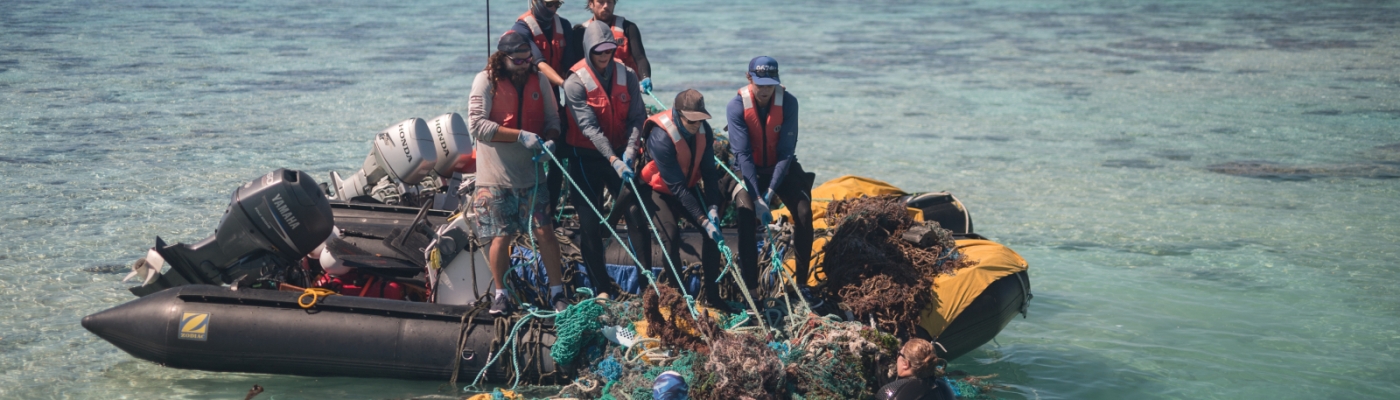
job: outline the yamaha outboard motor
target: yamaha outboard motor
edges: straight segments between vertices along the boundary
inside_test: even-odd
[[[350,201],[358,197],[369,196],[382,203],[399,204],[404,186],[420,184],[434,169],[438,160],[438,155],[434,148],[433,138],[425,120],[418,118],[411,118],[381,131],[372,142],[371,151],[365,160],[361,169],[347,178],[343,178],[336,172],[331,172],[331,186],[327,188],[331,200]]]
[[[154,252],[171,266],[171,270],[148,279],[145,285],[130,290],[141,297],[170,287],[192,284],[220,285],[262,278],[294,263],[320,245],[331,234],[334,220],[329,202],[319,187],[308,174],[297,170],[278,169],[235,189],[231,201],[213,235],[193,245],[183,244],[167,245],[158,237]],[[160,263],[148,256],[143,259],[159,270]]]

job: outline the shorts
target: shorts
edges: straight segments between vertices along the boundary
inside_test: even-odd
[[[549,195],[542,181],[534,188],[478,187],[473,197],[473,208],[477,216],[476,221],[478,236],[488,238],[527,233],[532,217],[536,224],[549,223],[548,215]],[[532,206],[532,194],[534,198]]]

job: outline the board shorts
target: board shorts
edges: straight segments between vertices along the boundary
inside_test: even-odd
[[[478,187],[473,197],[473,209],[477,215],[476,227],[479,237],[490,238],[527,233],[532,217],[535,224],[549,223],[548,215],[549,195],[542,181],[534,188]],[[532,194],[534,199],[532,208]]]

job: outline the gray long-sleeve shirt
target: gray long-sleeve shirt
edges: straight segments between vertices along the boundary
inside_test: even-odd
[[[587,103],[587,90],[580,74],[572,74],[565,81],[563,86],[566,107],[570,109],[584,136],[589,139],[605,158],[616,156],[621,157],[608,141],[601,128],[596,115]],[[631,69],[615,62],[610,62],[608,67],[602,71],[592,70],[593,75],[599,79],[602,89],[612,92],[616,72],[615,68],[625,68],[626,72],[629,108],[625,122],[626,141],[625,148],[633,152],[640,144],[641,128],[647,117],[644,103],[640,95],[639,79]]]
[[[501,125],[489,119],[495,89],[487,71],[482,71],[474,78],[469,97],[467,124],[469,131],[476,143],[477,155],[477,186],[528,188],[535,186],[537,178],[543,176],[542,165],[532,160],[536,152],[527,148],[518,141],[500,142],[492,141]],[[552,88],[544,75],[539,72],[538,77],[541,93],[544,98],[544,130],[559,129],[560,125],[557,104]],[[546,132],[531,132],[542,136]]]

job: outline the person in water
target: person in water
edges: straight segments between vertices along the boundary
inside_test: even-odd
[[[936,357],[932,343],[924,339],[914,338],[906,342],[899,352],[896,362],[896,372],[898,379],[884,386],[877,391],[875,396],[876,400],[952,400],[956,398],[949,384],[941,375],[942,360]]]
[[[777,60],[767,56],[759,56],[750,61],[747,71],[748,85],[741,88],[727,106],[727,118],[730,147],[749,193],[753,196],[754,211],[765,226],[771,221],[770,205],[775,197],[780,198],[790,211],[794,225],[795,277],[797,282],[805,287],[807,283],[814,233],[813,229],[810,197],[814,175],[804,171],[795,154],[798,138],[798,103],[796,98],[781,85]]]
[[[641,143],[642,125],[646,118],[637,75],[613,57],[619,47],[609,27],[603,24],[593,24],[586,29],[582,41],[589,55],[569,69],[572,73],[564,84],[565,102],[569,117],[565,141],[569,148],[569,174],[579,186],[570,199],[576,208],[580,223],[580,251],[590,279],[598,290],[615,297],[620,294],[620,289],[606,271],[603,238],[609,236],[597,214],[587,208],[591,204],[605,214],[603,195],[605,190],[614,196],[614,209],[623,212],[628,227],[647,227],[646,215],[628,199],[635,197],[626,181],[631,180],[634,174],[633,168]],[[628,229],[630,241],[645,271],[650,269],[650,243],[645,229]]]
[[[644,49],[640,32],[636,24],[619,15],[614,14],[617,0],[587,0],[586,6],[592,13],[592,18],[574,27],[575,37],[581,38],[587,27],[594,23],[602,23],[609,26],[618,44],[614,57],[635,72],[641,80],[640,84],[642,92],[647,93],[652,92],[651,79],[651,68]],[[577,43],[581,48],[581,43]]]
[[[473,208],[477,215],[477,230],[481,238],[492,238],[487,256],[495,284],[495,296],[489,312],[497,315],[510,313],[515,309],[506,292],[503,277],[509,266],[511,243],[516,235],[526,232],[533,219],[535,237],[548,274],[552,307],[558,311],[568,306],[567,297],[563,294],[560,249],[547,213],[547,199],[551,196],[541,179],[543,167],[535,158],[551,144],[542,137],[558,136],[560,122],[554,94],[543,72],[537,69],[527,37],[512,30],[500,36],[496,52],[491,55],[484,70],[476,75],[471,88],[467,119],[469,131],[477,143],[477,188],[473,197]]]
[[[648,132],[647,149],[653,159],[643,168],[642,178],[652,190],[646,209],[654,212],[666,251],[675,267],[682,268],[677,244],[682,238],[677,222],[683,218],[704,230],[702,252],[704,299],[709,306],[730,313],[737,312],[719,297],[716,281],[721,267],[721,254],[717,244],[723,240],[719,228],[719,211],[723,206],[718,181],[719,176],[714,155],[714,132],[706,120],[711,118],[704,105],[703,96],[693,88],[677,94],[671,110],[655,114],[647,120],[644,129]],[[673,279],[681,270],[663,274],[662,280],[682,285]]]

